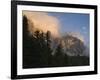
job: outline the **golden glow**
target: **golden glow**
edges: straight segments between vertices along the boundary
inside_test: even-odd
[[[27,11],[23,11],[23,15],[25,15],[28,19],[29,28],[28,26],[29,30],[29,31],[32,35],[34,32],[34,31],[38,30],[42,30],[45,34],[47,31],[50,31],[52,36],[57,37],[59,37],[60,36],[59,31],[59,22],[57,18],[49,15],[47,13],[43,12],[37,12]]]

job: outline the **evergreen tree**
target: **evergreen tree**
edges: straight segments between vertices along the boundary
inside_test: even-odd
[[[39,58],[37,58],[41,61],[39,62],[41,67],[45,66],[43,67],[45,67],[50,65],[51,61],[51,56],[52,58],[51,52],[51,48],[50,47],[51,43],[50,36],[51,38],[50,33],[48,30],[47,33],[43,33],[42,31],[37,30],[36,32],[35,30],[34,37],[36,38],[36,42],[34,42],[38,45],[34,46],[38,49],[37,53],[39,54]]]
[[[49,31],[48,30],[46,34],[47,46],[47,54],[48,58],[47,56],[48,60],[47,58],[48,62],[48,66],[51,66],[52,62],[52,58],[51,51],[52,53],[51,46],[51,32]]]

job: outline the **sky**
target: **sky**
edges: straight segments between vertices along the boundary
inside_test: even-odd
[[[69,33],[67,32],[79,33],[84,39],[85,44],[88,45],[89,45],[89,14],[75,13],[62,13],[48,12],[48,15],[56,17],[59,21],[60,25],[60,32],[62,35],[66,33],[66,32]]]

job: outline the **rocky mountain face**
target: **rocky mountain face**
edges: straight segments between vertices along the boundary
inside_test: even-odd
[[[53,50],[52,54],[54,54],[58,45],[60,45],[62,48],[62,52],[63,50],[64,54],[66,54],[70,56],[81,56],[86,55],[84,53],[86,50],[86,46],[85,46],[83,41],[82,41],[76,37],[72,36],[74,35],[66,34],[67,35],[60,38],[57,38],[52,40],[52,48]]]

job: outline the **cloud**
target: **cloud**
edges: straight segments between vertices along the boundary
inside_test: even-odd
[[[29,27],[28,28],[30,33],[33,34],[35,30],[39,29],[40,30],[41,30],[46,33],[48,31],[50,31],[53,36],[55,37],[59,37],[60,36],[59,29],[59,22],[57,18],[49,15],[45,12],[39,12],[27,11],[23,11],[23,15],[25,15],[28,19]]]

